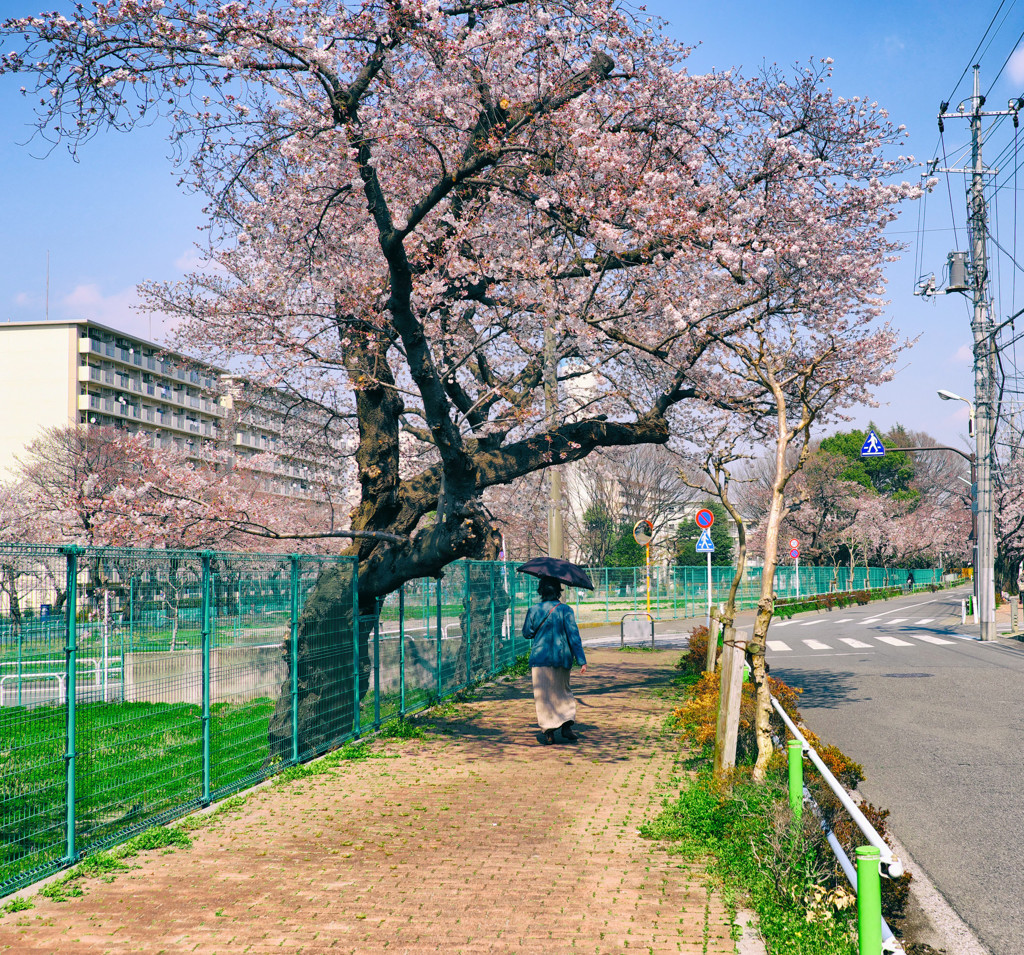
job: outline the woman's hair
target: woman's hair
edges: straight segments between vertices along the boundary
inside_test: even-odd
[[[562,591],[562,587],[560,582],[556,579],[552,577],[541,577],[538,586],[538,594],[542,600],[555,599],[560,598]]]

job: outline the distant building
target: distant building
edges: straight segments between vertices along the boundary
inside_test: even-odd
[[[270,464],[266,458],[250,469],[266,493],[313,498],[325,482],[337,487],[342,478],[337,464],[287,438],[303,425],[314,424],[323,413],[215,367],[173,352],[161,346],[88,320],[0,323],[0,459],[0,478],[10,477],[27,445],[48,428],[78,425],[114,426],[148,434],[152,447],[176,449],[201,460],[205,448],[231,452],[240,463],[265,452],[280,456]]]

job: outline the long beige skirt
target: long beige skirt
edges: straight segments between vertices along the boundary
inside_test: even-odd
[[[558,729],[567,721],[575,721],[576,713],[576,701],[570,690],[570,668],[532,667],[531,671],[534,697],[536,706],[538,724],[543,731]]]

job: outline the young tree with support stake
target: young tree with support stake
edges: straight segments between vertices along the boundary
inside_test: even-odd
[[[485,490],[604,447],[665,443],[685,401],[719,386],[699,366],[708,350],[744,330],[778,291],[762,277],[786,261],[806,303],[828,305],[827,285],[865,280],[890,249],[880,232],[893,206],[915,189],[886,182],[906,161],[882,159],[881,147],[903,137],[876,108],[831,94],[826,65],[744,79],[730,72],[694,77],[681,68],[685,53],[613,2],[494,0],[473,7],[425,0],[371,0],[345,5],[318,0],[271,8],[250,0],[114,0],[86,11],[6,21],[1,72],[30,75],[44,133],[75,146],[106,126],[123,130],[163,112],[188,166],[187,179],[210,198],[209,267],[180,286],[150,285],[148,302],[178,318],[182,345],[321,408],[349,430],[361,496],[350,518],[359,565],[358,610],[372,616],[378,599],[412,578],[439,574],[455,558],[495,556],[500,542],[481,499]],[[557,384],[587,381],[595,400],[572,413],[544,408],[545,333],[552,330]],[[324,579],[306,610],[325,622],[346,590]],[[823,274],[797,264],[821,246],[831,257]],[[351,680],[352,661],[338,658],[339,678]]]
[[[775,467],[763,529],[764,543],[761,592],[752,636],[746,650],[757,694],[756,727],[758,754],[754,772],[756,778],[763,778],[773,747],[770,732],[770,695],[764,658],[768,628],[774,611],[774,575],[777,564],[779,533],[788,508],[784,492],[809,455],[812,426],[823,424],[849,406],[871,401],[867,384],[890,379],[894,357],[902,347],[887,326],[877,330],[848,318],[830,321],[817,330],[805,328],[798,331],[768,315],[764,325],[745,340],[735,339],[728,344],[729,357],[724,359],[736,379],[737,395],[743,394],[736,408],[758,409],[752,417],[774,443]]]

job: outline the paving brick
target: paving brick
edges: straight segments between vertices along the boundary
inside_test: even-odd
[[[109,882],[87,880],[84,895],[61,903],[37,896],[35,909],[0,917],[0,952],[125,953],[403,953],[659,953],[717,955],[735,952],[727,910],[699,866],[679,867],[659,846],[639,837],[638,828],[668,790],[677,744],[661,732],[666,707],[650,692],[670,679],[677,654],[592,651],[587,675],[574,674],[581,740],[576,744],[541,746],[528,680],[485,687],[426,739],[371,744],[394,758],[342,763],[327,773],[253,792],[241,807],[194,833],[192,849],[140,854],[137,868]]]

